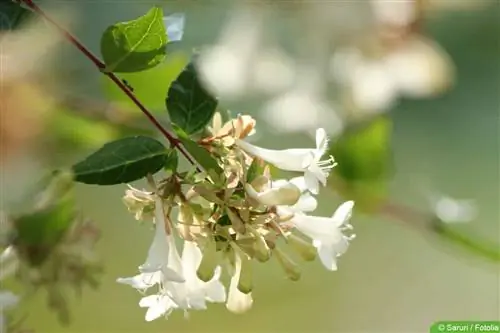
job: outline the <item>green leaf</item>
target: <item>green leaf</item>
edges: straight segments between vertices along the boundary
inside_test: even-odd
[[[193,134],[203,129],[211,120],[216,110],[218,102],[217,99],[204,89],[200,81],[194,65],[191,61],[172,84],[169,89],[166,101],[166,105],[171,121],[180,127],[188,134]]]
[[[164,61],[166,56],[166,45],[168,41],[166,30],[163,21],[163,9],[155,6],[144,15],[134,20],[125,22],[118,23],[107,28],[103,34],[101,40],[101,51],[106,67],[105,71],[112,72],[137,72],[154,67]]]
[[[204,148],[199,145],[194,141],[190,139],[186,133],[180,128],[177,125],[173,124],[173,128],[177,135],[183,146],[189,153],[200,165],[208,174],[211,169],[219,175],[223,173],[222,168],[218,164],[215,158]]]
[[[330,183],[347,199],[356,200],[357,207],[365,211],[370,211],[376,208],[379,202],[384,199],[387,193],[387,180],[391,172],[391,120],[386,116],[381,116],[371,120],[368,124],[364,123],[348,129],[338,140],[333,143],[328,153],[334,156],[338,164],[333,170],[332,175],[333,179]]]
[[[26,257],[31,264],[36,265],[40,264],[50,255],[52,251],[60,242],[70,227],[77,216],[75,208],[74,192],[74,188],[71,174],[67,172],[55,172],[53,175],[44,192],[41,193],[39,204],[39,208],[34,211],[15,217],[13,225],[16,233],[15,238],[15,246],[19,249],[21,254]]]
[[[165,108],[165,91],[184,69],[189,60],[188,56],[183,52],[170,53],[165,62],[153,68],[141,72],[133,73],[125,73],[120,75],[120,78],[126,80],[129,84],[134,89],[134,93],[142,103],[148,107],[152,112],[164,112]],[[130,111],[130,113],[135,114],[137,108],[133,101],[127,96],[123,92],[116,84],[107,77],[103,75],[102,82],[105,96],[114,102],[118,102],[119,106],[123,107],[124,111]]]
[[[17,29],[21,24],[32,16],[33,12],[27,9],[22,7],[18,4],[12,1],[4,1],[0,3],[0,31]]]
[[[177,150],[173,149],[167,154],[164,166],[164,168],[166,171],[170,171],[173,173],[177,172],[178,164],[178,155]]]
[[[161,143],[152,138],[144,136],[133,136],[108,143],[81,162],[73,166],[76,181],[87,184],[110,185],[130,182],[144,177],[148,174],[154,174],[164,166],[170,150]]]

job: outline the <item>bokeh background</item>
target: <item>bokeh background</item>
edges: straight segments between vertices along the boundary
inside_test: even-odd
[[[15,311],[28,316],[24,326],[48,333],[65,332],[390,332],[427,332],[432,323],[441,320],[500,320],[500,283],[498,262],[472,252],[425,227],[425,221],[406,219],[386,211],[365,212],[355,210],[352,220],[357,236],[350,249],[341,259],[338,272],[326,272],[318,262],[304,263],[302,279],[298,282],[288,281],[278,266],[262,265],[255,269],[254,308],[244,315],[229,314],[223,305],[211,305],[208,311],[191,313],[188,321],[177,311],[168,320],[144,321],[144,311],[138,307],[140,294],[115,282],[117,277],[129,276],[144,259],[151,237],[150,228],[137,224],[120,201],[126,186],[102,187],[78,186],[78,201],[82,211],[101,228],[102,238],[96,247],[105,268],[98,290],[85,289],[80,298],[68,293],[72,316],[70,326],[62,326],[46,305],[46,295],[40,293],[23,301]],[[384,116],[391,121],[389,141],[391,176],[387,184],[388,201],[406,211],[433,211],[430,193],[445,193],[453,197],[477,200],[478,216],[468,223],[456,225],[457,230],[494,246],[497,252],[500,241],[499,187],[500,45],[500,7],[497,1],[454,0],[427,1],[423,17],[418,19],[418,32],[441,46],[455,70],[451,85],[438,94],[423,98],[403,98],[374,112],[360,111],[339,94],[339,85],[332,84],[328,65],[332,55],[361,37],[372,38],[374,20],[373,5],[368,1],[263,1],[250,3],[251,10],[267,13],[262,29],[267,45],[279,45],[296,70],[305,63],[307,70],[293,76],[292,85],[306,80],[311,70],[325,86],[317,91],[336,114],[319,116],[306,108],[294,113],[284,109],[282,121],[269,111],[268,103],[273,97],[245,86],[242,93],[228,94],[223,101],[231,110],[250,114],[258,120],[258,144],[275,148],[306,146],[313,143],[310,129],[323,125],[340,137],[339,124],[347,128],[354,119]],[[38,39],[26,37],[24,44],[7,44],[2,39],[2,52],[23,54],[32,66],[24,75],[8,74],[15,64],[2,65],[2,83],[12,77],[22,86],[36,87],[31,90],[3,97],[2,118],[2,141],[8,132],[28,133],[8,154],[2,153],[2,210],[22,206],[32,184],[46,171],[61,165],[70,165],[110,139],[149,129],[148,123],[130,121],[140,129],[128,128],[129,120],[141,117],[72,46],[53,38],[43,43]],[[165,13],[185,13],[185,29],[182,41],[168,46],[171,52],[166,65],[146,72],[125,76],[140,97],[167,123],[167,114],[162,108],[169,82],[176,76],[193,50],[220,43],[238,1],[163,1]],[[91,49],[98,53],[101,33],[112,23],[133,19],[154,5],[145,1],[48,1],[40,3],[49,12],[67,22],[73,32]],[[326,189],[320,194],[318,214],[329,215],[341,199],[335,192]],[[286,128],[286,119],[295,118],[308,122],[312,116],[317,121],[309,128]],[[43,108],[28,94],[41,88],[48,90],[40,95],[50,97],[49,105]],[[243,35],[233,47],[244,49],[250,43]],[[141,88],[141,80],[155,81],[155,85]],[[252,50],[257,56],[265,51],[256,45]],[[48,52],[46,63],[36,55]],[[408,76],[428,69],[408,70]],[[15,280],[5,283],[16,291]],[[248,83],[249,79],[241,73],[241,82]]]

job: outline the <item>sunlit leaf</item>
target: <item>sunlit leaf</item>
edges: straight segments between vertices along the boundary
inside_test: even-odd
[[[136,136],[118,140],[107,144],[81,162],[73,166],[76,181],[87,184],[110,185],[130,182],[144,177],[149,174],[153,174],[160,170],[165,164],[169,151],[163,144],[152,138],[144,136]]]
[[[183,70],[189,60],[187,55],[182,52],[176,52],[169,55],[164,63],[150,69],[136,73],[124,73],[119,76],[128,82],[129,86],[133,87],[134,93],[145,106],[152,111],[160,111],[164,112],[165,106],[165,94],[171,84]],[[108,77],[102,76],[102,83],[106,97],[115,102],[117,102],[126,109],[132,112],[137,112],[137,107],[123,91],[116,86]]]
[[[155,6],[144,15],[134,20],[115,24],[107,28],[103,34],[101,40],[101,52],[106,66],[106,71],[123,72],[136,72],[151,68],[159,64],[164,61],[166,54],[166,46],[168,39],[163,19],[163,9]]]
[[[200,81],[195,67],[193,63],[189,63],[169,88],[166,103],[167,108],[171,121],[180,127],[188,134],[193,134],[203,129],[211,120],[215,112],[218,103],[216,98],[209,93],[202,85]]]

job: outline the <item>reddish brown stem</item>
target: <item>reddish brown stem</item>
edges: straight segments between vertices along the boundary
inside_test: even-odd
[[[177,139],[165,129],[146,107],[142,104],[129,87],[113,73],[105,71],[106,65],[73,35],[70,32],[60,25],[31,0],[19,0],[19,2],[23,4],[42,17],[60,31],[62,35],[93,63],[100,71],[111,79],[133,102],[156,128],[162,133],[172,146],[178,149],[185,158],[193,165],[195,165],[194,161]]]

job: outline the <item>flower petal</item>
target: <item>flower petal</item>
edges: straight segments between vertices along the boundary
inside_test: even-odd
[[[320,243],[321,242],[317,242],[314,244],[317,248],[318,254],[320,260],[325,267],[327,269],[331,271],[336,271],[337,269],[336,258],[337,257],[335,252],[330,246],[326,246]]]
[[[316,131],[316,147],[319,152],[319,155],[324,155],[324,154],[328,148],[328,137],[326,131],[322,128],[318,128]]]
[[[205,288],[207,300],[211,302],[217,303],[221,303],[225,302],[227,297],[225,288],[223,284],[219,280],[221,272],[221,268],[219,265],[216,269],[213,279],[207,283],[206,282]]]
[[[116,282],[129,285],[136,289],[140,290],[144,290],[150,288],[155,284],[160,282],[160,275],[159,271],[154,273],[143,273],[132,277],[120,278],[117,279]]]
[[[295,211],[302,212],[311,212],[317,209],[317,200],[309,193],[304,193],[299,199],[295,205],[291,208]]]
[[[319,192],[319,181],[315,173],[313,173],[308,170],[306,170],[304,174],[304,177],[305,183],[307,187],[311,193],[317,195]]]
[[[352,214],[352,210],[354,206],[354,201],[346,201],[339,206],[332,216],[332,218],[336,226],[339,227],[349,220]]]

